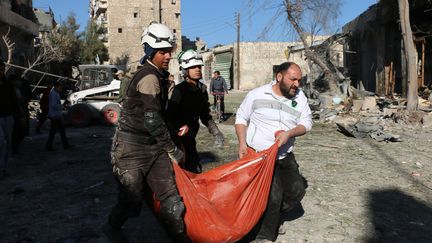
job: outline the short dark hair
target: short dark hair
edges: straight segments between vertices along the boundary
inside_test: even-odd
[[[217,74],[220,75],[220,71],[216,71],[218,70],[215,71],[213,72]]]
[[[13,81],[17,79],[20,79],[20,76],[15,72],[13,72],[8,76],[9,80]]]
[[[59,81],[57,81],[54,83],[54,87],[56,88],[64,85],[63,84],[63,83]]]
[[[292,65],[294,65],[298,67],[299,67],[296,63],[292,62],[285,62],[275,67],[275,74],[286,72]]]

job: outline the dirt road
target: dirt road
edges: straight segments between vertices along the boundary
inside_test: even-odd
[[[385,143],[367,139],[349,138],[338,132],[334,124],[315,124],[312,132],[298,139],[296,143],[295,153],[301,169],[309,184],[303,203],[305,214],[296,220],[283,222],[287,233],[278,237],[277,242],[429,242],[432,237],[432,161],[430,149],[432,138],[432,132],[423,130],[419,127],[407,128],[395,127],[394,133],[401,135],[402,143]],[[95,126],[85,128],[68,128],[67,133],[75,147],[70,150],[63,150],[58,144],[56,152],[48,152],[44,150],[47,134],[33,135],[23,142],[20,155],[14,157],[10,164],[10,176],[0,182],[0,242],[56,242],[63,243],[86,242],[104,242],[99,229],[116,199],[116,186],[111,173],[109,152],[113,127]],[[198,136],[198,146],[206,171],[222,163],[237,159],[237,145],[232,118],[220,125],[226,137],[226,143],[223,149],[214,148],[211,137],[203,126]],[[132,242],[168,242],[167,236],[145,206],[142,216],[127,222],[126,231]],[[236,108],[241,96],[235,96],[236,102],[227,105],[227,112]]]

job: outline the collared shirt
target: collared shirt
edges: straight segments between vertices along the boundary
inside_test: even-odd
[[[312,120],[311,111],[306,97],[300,89],[294,99],[288,99],[284,97],[278,96],[271,90],[276,81],[273,82],[255,89],[249,92],[237,111],[235,124],[242,124],[248,126],[247,130],[246,141],[248,145],[257,151],[265,150],[275,143],[275,133],[280,130],[287,131],[294,128],[299,125],[303,125],[306,129],[306,131],[310,131],[312,127]],[[279,148],[279,159],[283,158],[289,153],[293,151],[295,139],[294,137],[289,139],[287,143]]]
[[[225,79],[221,76],[216,77],[218,78],[212,78],[210,84],[210,92],[225,92],[229,89],[227,89],[227,85]]]
[[[62,114],[63,106],[62,107],[60,96],[58,92],[54,89],[50,92],[49,98],[48,115],[48,117],[52,119],[56,119],[61,118]]]

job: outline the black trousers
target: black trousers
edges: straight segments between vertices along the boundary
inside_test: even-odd
[[[157,199],[162,202],[166,198],[179,195],[176,185],[172,163],[169,158],[167,152],[158,144],[149,145],[132,143],[115,137],[113,143],[111,153],[111,160],[113,167],[113,172],[119,187],[118,202],[112,210],[108,220],[113,227],[120,228],[129,217],[134,217],[139,215],[145,198],[149,196],[149,190],[155,193]]]
[[[182,143],[177,145],[180,147],[183,146],[185,154],[184,170],[185,169],[191,172],[196,173],[200,173],[201,171],[201,166],[199,162],[200,161],[198,153],[196,146],[196,141],[195,136],[196,132],[192,130],[191,134],[182,137],[178,137],[178,140]]]
[[[68,141],[66,137],[64,124],[61,118],[54,118],[56,119],[50,118],[51,122],[51,125],[47,143],[46,146],[47,149],[52,149],[54,138],[54,137],[56,133],[60,133],[62,144],[64,148],[70,147],[69,146]]]
[[[19,153],[18,152],[18,150],[19,146],[24,139],[24,138],[26,135],[26,128],[27,130],[26,124],[22,121],[24,121],[24,119],[16,118],[14,122],[14,125],[12,135],[12,150],[13,154]]]
[[[256,236],[257,239],[265,239],[274,241],[277,237],[280,224],[280,217],[282,211],[286,212],[298,205],[304,196],[307,185],[306,179],[300,174],[294,154],[291,153],[283,159],[276,161],[275,169],[272,183],[267,207],[262,217],[260,222],[257,226],[258,228],[258,232]]]
[[[37,125],[36,132],[40,132],[41,129],[44,123],[47,119],[48,117],[47,113],[40,113],[38,117],[38,121]]]

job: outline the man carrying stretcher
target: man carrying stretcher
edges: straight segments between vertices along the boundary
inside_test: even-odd
[[[279,149],[267,207],[257,227],[258,231],[255,242],[270,242],[276,240],[278,233],[280,216],[281,212],[287,212],[298,206],[305,193],[306,181],[300,173],[293,153],[295,137],[303,135],[312,129],[312,120],[311,113],[306,96],[299,88],[301,83],[302,73],[300,68],[297,64],[290,62],[284,62],[276,68],[276,80],[270,83],[252,90],[246,97],[238,109],[236,116],[235,128],[239,144],[239,158],[246,156],[248,146],[257,151],[265,150],[278,141]]]

